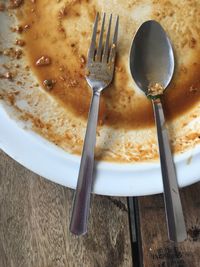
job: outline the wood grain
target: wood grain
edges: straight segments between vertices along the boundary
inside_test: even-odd
[[[196,184],[181,190],[181,197],[185,216],[188,235],[187,240],[179,244],[168,241],[163,199],[162,195],[147,197],[143,197],[139,199],[139,204],[141,232],[143,256],[144,267],[200,267],[200,201],[199,197],[200,191],[200,183]]]
[[[98,196],[93,196],[93,202],[90,219],[89,232],[85,237],[77,238],[70,234],[69,229],[69,224],[73,192],[69,189],[60,186],[48,181],[29,171],[11,159],[1,151],[0,154],[0,267],[67,267],[81,267],[85,266],[90,267],[119,267],[127,267],[132,266],[131,249],[130,241],[126,199],[120,198],[113,198]]]
[[[41,177],[29,171],[0,151],[0,267],[85,267],[114,267],[133,266],[129,230],[127,202],[125,198],[117,198],[97,196],[93,196],[89,227],[89,233],[82,238],[74,237],[69,231],[69,224],[73,194],[73,191],[48,181]],[[180,244],[175,244],[168,241],[163,199],[162,195],[138,198],[137,202],[141,233],[141,246],[143,257],[143,267],[200,267],[200,202],[199,198],[200,188],[200,183],[181,190],[181,194],[188,233],[188,239]],[[133,253],[136,262],[137,253]]]

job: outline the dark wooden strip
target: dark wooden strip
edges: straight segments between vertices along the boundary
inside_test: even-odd
[[[132,267],[131,247],[129,233],[127,204],[125,198],[113,198],[98,196],[93,196],[92,207],[90,217],[89,232],[86,236],[78,238],[72,235],[69,231],[69,226],[73,194],[72,190],[67,189],[63,187],[50,182],[38,176],[27,170],[11,159],[2,152],[0,152],[0,267],[91,267]]]
[[[139,199],[140,221],[143,250],[144,262],[144,267],[199,267],[200,265],[200,191],[200,182],[187,188],[181,189],[181,195],[188,233],[188,239],[182,243],[178,244],[168,241],[164,207],[163,196],[161,195],[146,197],[142,197]]]
[[[133,263],[134,267],[143,267],[143,255],[141,237],[140,226],[140,222],[138,204],[138,199],[135,197],[128,197],[127,199],[128,203],[129,215],[129,221],[131,238],[132,250]]]

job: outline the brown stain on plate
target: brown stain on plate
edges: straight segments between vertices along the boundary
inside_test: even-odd
[[[48,93],[52,95],[64,106],[78,116],[87,119],[91,93],[85,80],[85,67],[88,49],[90,42],[93,21],[98,5],[89,1],[65,1],[65,3],[52,1],[37,1],[34,3],[29,2],[24,2],[24,5],[17,11],[17,15],[22,25],[30,25],[30,29],[23,34],[23,40],[26,42],[25,51],[30,63],[31,68],[36,75],[42,86],[44,81],[50,79],[56,81],[53,87]],[[103,93],[100,105],[99,123],[114,127],[122,127],[130,129],[146,128],[152,126],[154,123],[152,107],[150,101],[143,95],[134,89],[133,81],[130,86],[131,80],[127,65],[128,63],[121,56],[119,50],[114,83],[107,89]],[[167,120],[171,120],[181,114],[186,112],[199,102],[200,96],[200,50],[195,49],[197,45],[193,37],[193,43],[189,43],[189,49],[193,56],[186,66],[179,64],[172,82],[163,97],[164,108]],[[51,58],[51,64],[43,66],[36,66],[36,62],[43,56]],[[162,21],[162,16],[158,20]],[[129,47],[127,47],[127,52],[129,51]]]

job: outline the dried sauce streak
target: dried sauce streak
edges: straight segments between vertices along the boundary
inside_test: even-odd
[[[49,87],[49,92],[57,98],[69,109],[79,116],[87,118],[91,93],[85,80],[85,67],[88,49],[90,42],[92,26],[97,8],[99,9],[104,1],[44,1],[25,1],[17,11],[17,15],[20,21],[20,25],[29,25],[29,29],[25,32],[21,32],[22,38],[26,44],[25,49],[31,63],[31,67],[34,71],[44,88],[48,87],[49,81],[56,81]],[[126,16],[121,14],[120,21],[120,26],[121,36],[128,36],[127,44],[123,45],[123,37],[119,40],[122,44],[119,50],[114,84],[104,92],[101,101],[99,121],[105,124],[116,127],[124,127],[133,129],[149,127],[154,124],[152,108],[150,101],[136,90],[134,90],[134,86],[128,70],[128,55],[132,37],[134,32],[127,27],[125,23],[129,17],[129,12]],[[200,95],[199,91],[200,85],[200,54],[198,48],[197,37],[191,36],[191,32],[185,40],[182,33],[175,33],[169,28],[169,34],[172,38],[172,42],[176,42],[175,37],[179,34],[181,38],[174,45],[177,56],[182,55],[181,49],[191,52],[191,57],[186,65],[182,64],[180,59],[177,57],[179,64],[174,79],[169,89],[166,90],[163,96],[164,100],[164,106],[167,119],[171,119],[180,114],[185,112],[197,103],[200,99]],[[169,11],[178,10],[183,10],[172,4],[167,7],[167,15],[157,12],[151,11],[149,19],[152,18],[162,22],[165,28],[172,23],[174,13]],[[136,8],[140,1],[124,6],[128,13],[130,8]],[[135,26],[135,31],[142,21],[140,19]],[[24,1],[10,1],[21,4]],[[197,90],[190,91],[190,87],[197,88]],[[118,11],[120,15],[121,9],[119,0],[119,6]],[[160,1],[159,5],[164,5],[165,1]],[[198,23],[194,17],[193,24]],[[169,19],[169,23],[166,22],[166,15]],[[155,8],[156,10],[157,1],[151,1],[156,3]],[[148,18],[144,16],[144,21]],[[195,5],[195,1],[191,5]]]
[[[1,12],[5,11],[5,4],[0,2],[0,11],[3,11]]]

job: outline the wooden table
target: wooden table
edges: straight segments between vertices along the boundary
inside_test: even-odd
[[[182,190],[181,194],[183,203],[188,233],[188,239],[179,245],[169,242],[167,237],[164,208],[162,195],[149,197],[133,198],[125,198],[93,196],[92,206],[89,227],[89,233],[83,237],[74,237],[69,231],[69,225],[73,191],[48,181],[26,169],[0,151],[0,267],[74,267],[123,267],[136,266],[155,267],[200,267],[200,183]],[[131,209],[131,221],[128,215]]]

